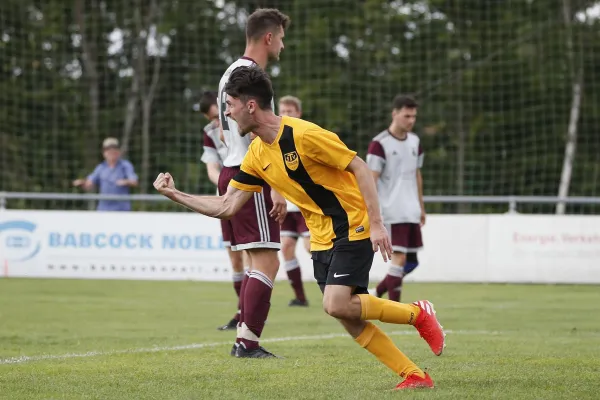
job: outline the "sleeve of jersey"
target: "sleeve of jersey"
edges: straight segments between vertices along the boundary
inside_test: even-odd
[[[302,150],[308,157],[322,164],[341,170],[345,170],[350,163],[355,157],[357,153],[349,149],[335,133],[322,129],[311,129],[304,132],[302,136]]]
[[[258,175],[252,165],[252,156],[250,150],[245,156],[239,171],[232,179],[229,184],[231,186],[239,190],[249,192],[255,192],[260,193],[264,184],[264,180],[258,177]]]
[[[418,159],[417,164],[418,168],[422,168],[424,161],[424,153],[422,148],[420,144],[419,143],[418,152]]]
[[[380,173],[382,172],[384,168],[386,163],[386,159],[385,152],[382,145],[379,141],[373,140],[369,145],[366,160],[368,167],[373,171]]]
[[[203,138],[203,153],[200,160],[206,164],[211,162],[218,163],[220,162],[220,158],[218,153],[214,142],[207,133],[208,132],[204,131]]]

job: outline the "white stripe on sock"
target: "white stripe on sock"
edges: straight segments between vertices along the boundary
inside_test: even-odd
[[[284,266],[286,271],[288,271],[288,272],[300,267],[299,263],[297,259],[292,259],[294,260],[285,261]]]
[[[244,278],[245,273],[243,272],[233,272],[232,276],[233,282],[241,282]]]
[[[259,337],[252,332],[245,323],[242,323],[241,330],[241,336],[239,336],[239,338],[257,342],[259,341]]]
[[[392,265],[389,267],[388,274],[391,276],[402,278],[404,275],[404,268],[401,266],[396,265]]]
[[[249,278],[253,278],[259,280],[272,289],[273,287],[273,282],[263,273],[259,271],[252,271]]]

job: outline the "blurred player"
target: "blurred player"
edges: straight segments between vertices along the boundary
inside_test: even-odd
[[[252,199],[246,203],[239,213],[224,223],[224,227],[229,230],[231,249],[235,251],[248,250],[251,270],[245,277],[240,291],[240,321],[238,325],[236,341],[230,354],[240,357],[257,358],[274,357],[258,344],[270,307],[270,301],[274,280],[278,271],[279,263],[277,252],[280,248],[280,224],[287,214],[285,199],[271,189],[268,185],[264,185],[262,193],[255,193]],[[237,123],[225,115],[226,105],[225,87],[231,74],[238,67],[254,65],[264,69],[269,61],[277,60],[284,47],[283,41],[285,30],[290,22],[289,17],[275,9],[258,9],[248,17],[246,28],[246,47],[243,57],[231,64],[222,77],[219,84],[219,118],[225,144],[228,150],[219,178],[218,186],[220,193],[226,193],[230,180],[239,173],[241,164],[250,144],[250,136],[240,136]]]
[[[203,153],[200,160],[206,164],[209,180],[216,186],[218,186],[218,180],[223,164],[222,164],[227,154],[227,149],[224,143],[220,139],[220,129],[219,116],[217,102],[217,92],[211,91],[206,91],[201,95],[199,103],[200,112],[210,121],[203,129]],[[239,299],[242,282],[244,278],[244,261],[248,259],[244,251],[233,252],[231,248],[229,231],[225,225],[225,221],[221,221],[222,228],[223,242],[228,252],[233,271],[232,277],[234,289]],[[226,324],[217,328],[220,330],[231,330],[236,329],[239,322],[240,313],[239,300],[238,302],[238,310],[232,319]],[[222,196],[225,193],[217,193]]]
[[[300,266],[296,257],[297,241],[301,236],[305,250],[310,253],[310,236],[308,228],[299,208],[291,202],[287,201],[287,214],[285,219],[281,226],[281,235],[282,253],[288,278],[293,289],[296,297],[288,303],[289,306],[308,306],[304,290]],[[291,96],[285,96],[279,99],[279,114],[296,118],[300,118],[302,114],[302,109],[301,102],[298,98]]]
[[[390,300],[400,301],[403,277],[418,265],[416,253],[423,248],[421,229],[426,220],[422,186],[421,169],[424,157],[419,137],[411,132],[416,120],[418,106],[415,100],[408,96],[399,95],[393,100],[392,121],[389,128],[379,134],[373,139],[368,148],[367,163],[377,184],[383,219],[391,235],[393,249],[392,262],[387,274],[377,287],[375,295],[381,297],[387,290]],[[410,259],[410,265],[407,264],[407,253],[411,254]]]
[[[339,320],[356,342],[374,355],[386,366],[405,379],[396,388],[434,387],[431,378],[402,353],[382,330],[367,320],[375,320],[396,324],[412,324],[427,342],[434,354],[441,355],[444,345],[444,333],[436,317],[432,304],[425,300],[408,305],[378,298],[367,294],[369,274],[375,251],[381,251],[385,262],[392,254],[392,246],[380,213],[376,188],[369,167],[333,133],[307,121],[274,114],[271,103],[273,91],[268,75],[258,67],[243,67],[233,72],[225,89],[227,96],[227,115],[237,121],[240,134],[245,136],[251,131],[259,137],[252,142],[239,172],[231,181],[225,196],[194,196],[177,191],[171,174],[159,174],[153,185],[159,192],[174,201],[204,215],[220,218],[229,218],[239,212],[245,204],[268,183],[301,209],[310,230],[314,275],[323,293],[323,307],[329,315]]]

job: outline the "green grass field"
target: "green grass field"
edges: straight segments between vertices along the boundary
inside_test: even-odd
[[[470,285],[464,284],[407,284],[403,300],[429,299],[434,303],[440,320],[448,332],[446,352],[436,358],[411,327],[380,324],[415,362],[429,371],[437,385],[435,389],[405,392],[390,392],[399,379],[344,334],[341,327],[321,311],[320,294],[315,284],[307,284],[312,307],[305,309],[291,309],[286,306],[292,292],[286,282],[278,282],[273,295],[271,312],[263,335],[266,348],[286,358],[279,360],[247,360],[231,358],[228,353],[234,336],[233,332],[219,332],[214,328],[231,318],[236,302],[230,284],[183,282],[152,282],[0,279],[0,399],[389,399],[393,398],[466,399],[600,399],[600,287],[591,286]]]

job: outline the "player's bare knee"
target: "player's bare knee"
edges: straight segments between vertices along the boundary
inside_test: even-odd
[[[285,261],[293,260],[295,257],[296,240],[292,238],[288,237],[282,237],[281,242],[282,249],[281,249],[283,257]]]
[[[311,253],[310,246],[310,239],[309,237],[305,237],[303,240],[304,247],[306,251],[306,252]]]
[[[406,262],[406,254],[402,252],[396,252],[396,251],[392,254],[392,258],[391,260],[393,265],[395,265],[404,266]]]
[[[233,271],[236,272],[243,272],[244,268],[242,253],[241,251],[233,251],[229,248],[228,247],[228,252],[230,259]]]
[[[272,280],[274,280],[277,274],[280,264],[276,249],[264,248],[250,249],[249,251],[252,262],[252,269],[259,271],[265,274]]]
[[[324,297],[323,302],[323,307],[325,312],[332,317],[337,319],[344,320],[349,318],[347,304],[340,301],[332,298],[328,298]]]

